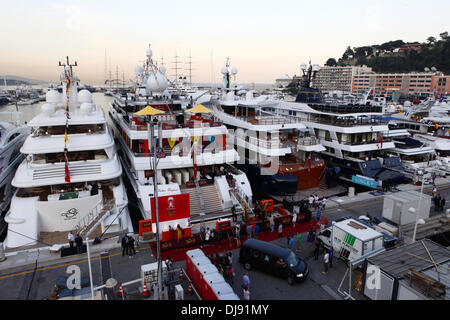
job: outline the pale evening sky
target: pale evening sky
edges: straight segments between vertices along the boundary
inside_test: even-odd
[[[175,54],[179,55],[180,68],[187,68],[187,58],[191,53],[193,64],[193,82],[220,81],[220,70],[229,56],[232,65],[238,68],[237,82],[274,83],[275,79],[286,74],[290,75],[299,74],[299,64],[310,61],[323,65],[329,57],[340,58],[348,44],[352,47],[381,43],[393,40],[416,41],[424,42],[430,35],[439,38],[439,33],[450,30],[448,15],[450,11],[450,1],[446,0],[383,0],[373,1],[347,0],[343,1],[329,0],[314,1],[274,0],[234,0],[220,1],[186,0],[68,1],[1,0],[0,5],[0,76],[7,74],[45,80],[57,80],[60,70],[56,63],[68,56],[79,63],[76,73],[84,83],[101,84],[105,77],[105,50],[113,73],[119,68],[119,75],[125,74],[126,79],[132,78],[134,67],[145,59],[145,51],[150,42],[156,60],[164,59],[169,75],[174,73],[173,64]]]

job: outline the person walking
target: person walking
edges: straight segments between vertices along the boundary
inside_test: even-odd
[[[210,242],[210,238],[211,234],[209,227],[207,227],[205,234],[205,246],[208,246]]]
[[[269,220],[270,227],[272,234],[274,231],[275,226],[274,219],[273,215],[270,215]]]
[[[243,291],[243,296],[244,300],[250,300],[250,292],[248,287],[244,284],[242,285]]]
[[[70,231],[68,234],[68,239],[71,252],[72,251],[73,251],[74,246],[75,238],[72,232]]]
[[[316,214],[316,219],[319,223],[321,216],[322,210],[319,208],[318,207]]]
[[[232,265],[230,264],[227,269],[226,272],[227,277],[228,281],[227,281],[231,287],[233,287],[234,281],[234,271]]]
[[[237,224],[235,230],[235,235],[238,249],[241,245],[241,231],[240,224]]]
[[[231,211],[232,209],[232,221],[235,222],[237,221],[237,218],[235,205],[233,205]]]
[[[329,268],[332,268],[332,262],[334,255],[334,250],[332,246],[329,251]]]
[[[294,237],[295,236],[290,236],[289,243],[289,247],[293,252],[294,250],[296,241]]]
[[[77,236],[75,239],[76,246],[77,252],[77,254],[79,254],[83,252],[83,240],[82,238],[78,233]]]
[[[282,222],[280,220],[278,227],[278,234],[279,238],[282,238],[282,234],[283,230]]]
[[[327,274],[328,270],[329,258],[329,254],[328,250],[324,250],[325,254],[324,255],[323,261],[324,265],[324,272],[323,270],[322,274]]]
[[[297,243],[297,251],[301,252],[301,247],[302,237],[302,233],[299,232],[296,237]]]
[[[127,241],[128,241],[127,235],[124,235],[122,238],[121,242],[122,248],[122,256],[126,255],[124,254],[128,255],[128,245]]]
[[[132,258],[132,256],[136,254],[135,249],[135,241],[133,237],[132,236],[128,236],[128,241],[127,239],[128,247],[128,253],[130,258]]]
[[[250,286],[250,281],[249,274],[250,273],[246,272],[243,277],[243,285],[245,285],[249,290]]]
[[[322,203],[322,211],[324,211],[326,206],[327,199],[324,197],[322,200],[321,205]]]
[[[315,243],[314,256],[314,260],[318,260],[319,255],[320,251],[320,245],[319,241],[316,240]]]
[[[258,239],[258,235],[260,228],[258,223],[254,225],[253,234],[254,232],[254,238]]]
[[[247,233],[248,239],[251,239],[252,237],[252,226],[253,225],[249,224],[247,226]]]
[[[443,211],[445,207],[445,201],[446,203],[445,197],[442,196],[441,200],[440,201],[440,211]]]
[[[314,232],[312,227],[311,227],[308,233],[307,241],[308,243],[308,247],[312,247],[310,246],[312,245],[314,241],[313,234]]]
[[[229,231],[228,229],[228,234],[229,246],[231,249],[233,242],[233,234],[231,228]]]
[[[177,249],[180,249],[181,245],[181,240],[183,233],[181,226],[178,223],[176,232],[177,238]]]
[[[200,229],[200,246],[202,249],[205,244],[205,240],[206,232],[204,227],[202,226]]]
[[[297,213],[295,210],[292,217],[292,223],[294,228],[295,228],[297,219]]]

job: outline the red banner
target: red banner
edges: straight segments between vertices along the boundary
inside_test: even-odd
[[[158,197],[159,222],[190,218],[190,209],[189,194],[181,194],[166,196],[162,196]],[[155,198],[151,197],[151,202],[152,220],[156,222],[155,207]]]

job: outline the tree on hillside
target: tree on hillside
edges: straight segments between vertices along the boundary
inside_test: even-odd
[[[431,36],[427,38],[428,43],[431,45],[435,43],[436,42],[436,38],[432,36]]]
[[[332,67],[337,66],[337,62],[334,58],[330,58],[326,61],[325,66],[330,66]]]
[[[350,48],[352,47],[348,46],[342,57],[342,59],[346,60],[350,57],[348,56],[352,56],[353,58],[354,54],[354,51]]]
[[[449,39],[449,33],[447,32],[442,32],[444,33],[440,33],[440,36],[442,40],[447,41],[445,40]]]

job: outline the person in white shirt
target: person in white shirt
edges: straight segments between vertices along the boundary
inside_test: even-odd
[[[322,210],[324,210],[326,205],[327,200],[328,199],[324,198],[322,200]]]
[[[324,272],[323,270],[322,274],[326,274],[328,272],[329,258],[329,251],[327,250],[325,250],[324,259],[323,261],[324,265]]]
[[[73,234],[71,233],[73,232],[69,232],[68,235],[68,239],[70,247],[70,249],[73,249],[73,247],[75,239]]]
[[[296,226],[297,217],[297,213],[295,210],[292,217],[293,228],[294,227]]]
[[[205,236],[205,239],[206,245],[209,245],[211,233],[209,228],[207,228]]]
[[[311,194],[309,197],[309,207],[312,207],[314,200],[314,198]]]

